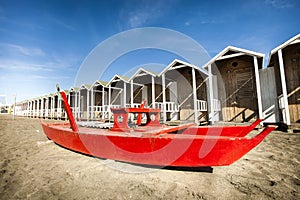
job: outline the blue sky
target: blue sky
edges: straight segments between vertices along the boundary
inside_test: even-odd
[[[81,64],[89,53],[100,43],[110,37],[121,32],[135,28],[148,27],[160,27],[174,30],[189,36],[203,46],[212,57],[229,45],[235,46],[263,53],[268,57],[269,51],[300,32],[300,2],[296,0],[259,0],[237,1],[197,1],[175,0],[158,1],[154,0],[112,0],[108,1],[44,0],[30,1],[0,0],[0,95],[7,95],[8,102],[12,103],[15,93],[18,101],[55,92],[55,84],[59,83],[62,89],[69,89],[73,84]],[[159,63],[167,65],[177,56],[167,52],[146,50],[133,52],[114,62],[110,71],[103,79],[109,79],[116,73],[124,74],[130,67],[134,67],[148,63]]]

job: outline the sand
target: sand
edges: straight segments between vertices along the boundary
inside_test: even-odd
[[[238,161],[230,166],[209,168],[159,169],[137,166],[131,164],[104,160],[76,153],[61,147],[47,139],[42,130],[39,120],[19,117],[14,120],[8,115],[0,115],[0,155],[1,159],[0,168],[0,199],[300,199],[300,133],[285,133],[277,131],[272,132],[262,143]]]

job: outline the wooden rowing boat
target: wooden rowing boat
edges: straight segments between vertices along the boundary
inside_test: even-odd
[[[69,121],[69,123],[48,124],[42,121],[41,122],[44,131],[48,138],[60,145],[71,150],[85,154],[97,157],[139,164],[163,166],[183,166],[188,167],[211,166],[222,166],[229,165],[238,160],[256,146],[272,131],[277,127],[273,126],[266,126],[260,133],[253,137],[246,137],[262,120],[258,120],[249,126],[207,126],[203,127],[192,124],[185,124],[177,126],[168,126],[159,124],[159,109],[143,108],[124,108],[112,109],[114,116],[114,126],[110,129],[99,129],[83,127],[78,127],[72,115],[71,110],[64,92],[60,92]],[[128,126],[128,113],[145,113],[147,117],[147,121],[145,125],[132,127]]]

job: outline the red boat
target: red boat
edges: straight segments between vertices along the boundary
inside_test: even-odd
[[[42,121],[42,126],[45,133],[49,139],[62,146],[75,151],[97,157],[139,164],[163,166],[179,166],[188,167],[211,166],[222,166],[229,165],[238,160],[261,142],[277,126],[271,126],[265,127],[263,131],[255,136],[250,138],[246,136],[263,120],[258,120],[249,126],[207,126],[203,127],[192,124],[185,124],[177,126],[167,126],[159,124],[159,109],[143,108],[123,108],[111,109],[114,115],[114,126],[110,129],[99,129],[83,127],[78,127],[72,115],[71,110],[64,92],[60,92],[70,123],[58,124],[47,124]],[[129,113],[135,113],[140,115],[145,112],[147,118],[146,125],[140,126],[140,116],[136,127],[128,127],[128,117]]]

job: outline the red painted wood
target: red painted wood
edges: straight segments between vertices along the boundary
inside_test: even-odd
[[[63,100],[64,109],[65,109],[69,120],[71,125],[71,127],[74,132],[78,132],[78,128],[72,113],[72,111],[68,102],[65,92],[60,92],[60,94]]]
[[[134,163],[164,166],[187,166],[191,167],[202,166],[221,166],[228,165],[239,159],[260,143],[268,134],[276,128],[275,126],[266,127],[261,133],[252,138],[248,138],[244,137],[258,125],[262,120],[258,120],[249,126],[197,127],[189,124],[173,127],[164,126],[159,124],[159,109],[141,108],[126,108],[112,109],[115,119],[114,126],[111,130],[107,131],[101,129],[83,128],[78,128],[72,114],[72,112],[67,100],[65,93],[61,92],[64,104],[70,123],[60,124],[47,124],[41,121],[43,129],[48,138],[60,145],[72,150],[82,153],[98,157]],[[130,129],[128,126],[128,113],[146,113],[147,117],[147,121],[146,126]]]
[[[115,131],[125,132],[130,130],[128,126],[128,123],[129,113],[138,113],[140,114],[145,113],[147,118],[147,122],[146,122],[145,126],[161,126],[160,122],[159,124],[159,119],[160,109],[146,108],[111,108],[111,110],[114,115],[114,125],[112,129],[110,130]],[[138,121],[137,124],[138,126]]]
[[[142,118],[142,114],[140,112],[137,117],[137,125],[141,125]],[[146,102],[144,99],[141,103],[140,107],[141,109],[144,108]]]
[[[163,127],[158,127],[157,130],[149,130],[138,135],[134,131],[134,135],[130,132],[124,132],[106,131],[101,129],[79,128],[78,134],[71,130],[68,125],[64,124],[49,125],[42,122],[42,126],[47,137],[60,145],[75,151],[98,157],[116,160],[134,163],[164,166],[187,166],[191,167],[202,166],[220,166],[229,165],[238,160],[256,146],[272,131],[277,127],[273,126],[266,127],[260,134],[253,138],[225,136],[225,133],[229,133],[229,129],[224,133],[209,135],[208,132],[200,134],[187,134],[199,131],[194,127],[184,127],[185,134],[169,134],[174,130]],[[155,134],[164,129],[167,129],[161,134]]]

